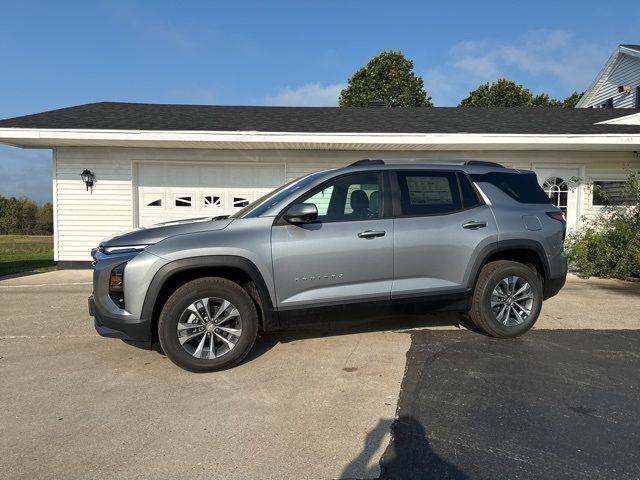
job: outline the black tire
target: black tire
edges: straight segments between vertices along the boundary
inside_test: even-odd
[[[513,261],[499,260],[485,265],[481,271],[477,281],[472,299],[471,309],[469,313],[470,318],[479,329],[489,335],[499,338],[512,338],[523,334],[533,326],[538,318],[541,309],[543,297],[541,283],[536,271],[523,264]],[[533,298],[531,312],[521,324],[507,326],[499,321],[491,307],[491,297],[495,287],[504,279],[513,276],[521,278],[530,285]]]
[[[237,284],[224,278],[212,277],[207,277],[191,281],[183,285],[173,293],[164,306],[160,316],[158,327],[159,340],[163,350],[169,359],[178,366],[186,370],[194,372],[210,372],[230,368],[242,361],[252,348],[258,332],[258,314],[254,303],[246,291]],[[197,358],[185,350],[178,339],[177,329],[180,318],[188,307],[199,299],[217,297],[227,300],[233,304],[239,312],[242,323],[242,332],[234,347],[222,356],[213,359]]]

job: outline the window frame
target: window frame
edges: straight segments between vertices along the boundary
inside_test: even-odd
[[[285,221],[283,217],[287,210],[293,205],[300,203],[302,198],[312,196],[326,188],[339,179],[348,176],[367,174],[379,174],[381,180],[380,185],[382,191],[380,197],[382,204],[381,214],[379,217],[367,218],[349,218],[337,220],[323,220],[319,219],[315,221],[297,225],[341,223],[350,222],[374,221],[393,218],[391,191],[389,175],[389,172],[385,170],[363,170],[359,171],[346,172],[342,174],[334,176],[311,188],[302,193],[284,207],[276,217],[272,226],[293,225]]]
[[[397,169],[390,172],[393,203],[393,218],[409,218],[432,217],[437,217],[456,214],[465,211],[471,210],[486,205],[484,198],[479,192],[474,182],[465,171],[450,169],[445,170],[437,169]],[[449,173],[455,176],[458,189],[458,195],[461,208],[459,209],[441,213],[420,214],[410,215],[402,215],[401,190],[398,175],[399,172],[406,173],[412,172],[425,174],[434,173]],[[462,188],[460,182],[460,175],[464,175],[467,179],[478,200],[477,204],[471,207],[465,207],[462,192]]]

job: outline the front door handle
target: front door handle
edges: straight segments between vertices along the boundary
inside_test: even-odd
[[[462,225],[463,228],[468,229],[474,229],[483,228],[487,226],[487,222],[483,221],[470,221]]]
[[[370,239],[372,238],[385,236],[386,232],[387,231],[380,231],[369,230],[358,233],[358,237],[361,238]]]

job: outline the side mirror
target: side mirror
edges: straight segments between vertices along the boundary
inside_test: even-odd
[[[294,204],[287,210],[283,216],[284,220],[292,224],[300,224],[314,222],[318,216],[318,211],[315,204],[308,203]]]

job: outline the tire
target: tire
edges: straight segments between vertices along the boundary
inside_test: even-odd
[[[499,338],[512,338],[521,335],[527,331],[535,324],[541,309],[543,297],[542,286],[536,271],[520,263],[512,261],[501,260],[492,262],[483,267],[478,278],[473,295],[471,308],[469,315],[476,326],[482,331],[489,335]],[[520,295],[516,295],[520,289],[524,289]],[[528,283],[529,289],[525,288]],[[509,280],[515,278],[519,280]],[[525,316],[528,309],[529,313]]]
[[[237,284],[226,279],[215,277],[207,277],[191,281],[183,285],[172,294],[162,309],[158,325],[159,341],[167,357],[178,366],[191,372],[210,372],[230,368],[242,361],[252,348],[258,332],[258,314],[254,303],[246,291]]]

